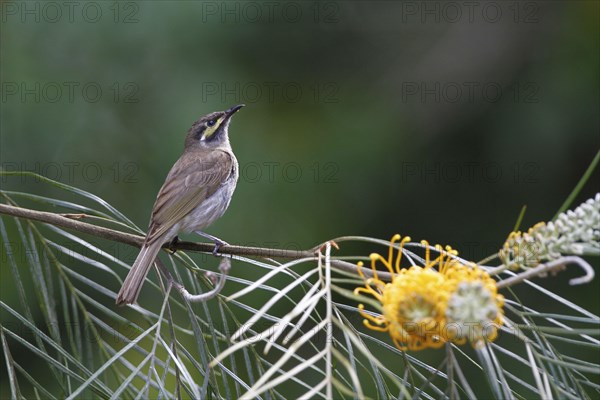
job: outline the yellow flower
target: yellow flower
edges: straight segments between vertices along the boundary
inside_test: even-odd
[[[362,270],[363,264],[358,262],[358,271],[365,281],[365,287],[355,288],[355,294],[364,293],[372,296],[382,304],[382,314],[378,315],[365,311],[363,303],[359,305],[359,310],[367,327],[374,330],[388,332],[397,347],[402,350],[418,350],[426,348],[437,348],[449,341],[462,344],[469,340],[475,347],[483,344],[485,340],[494,340],[497,335],[497,327],[502,324],[503,297],[498,295],[495,282],[486,272],[475,265],[464,265],[454,257],[459,253],[448,246],[444,249],[438,245],[434,247],[439,256],[432,260],[430,246],[426,241],[420,242],[426,247],[424,267],[413,265],[406,269],[400,266],[405,243],[410,241],[409,237],[402,238],[396,234],[391,240],[387,259],[376,253],[370,255],[373,278],[366,278]],[[393,278],[389,284],[384,282],[378,277],[377,262],[382,262]],[[398,241],[398,255],[394,258],[394,247]]]

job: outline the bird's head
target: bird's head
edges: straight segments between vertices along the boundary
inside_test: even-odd
[[[216,148],[225,145],[229,145],[228,128],[233,115],[245,105],[241,104],[232,107],[224,111],[214,112],[202,117],[195,122],[189,130],[185,142],[185,149],[210,148]]]

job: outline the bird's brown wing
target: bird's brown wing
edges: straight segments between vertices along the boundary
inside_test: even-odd
[[[181,157],[172,168],[160,190],[153,208],[150,226],[146,242],[151,243],[161,237],[179,221],[215,192],[223,182],[227,180],[231,174],[234,161],[231,155],[224,151],[216,150],[209,153],[204,153],[194,157]]]

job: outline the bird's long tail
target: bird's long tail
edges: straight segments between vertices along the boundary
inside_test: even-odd
[[[118,305],[132,304],[137,300],[143,284],[151,266],[152,266],[162,245],[161,240],[157,240],[148,245],[144,244],[138,256],[128,274],[117,296],[116,303]]]

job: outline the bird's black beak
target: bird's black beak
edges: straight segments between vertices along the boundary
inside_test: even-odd
[[[246,105],[244,104],[241,104],[234,106],[229,109],[225,111],[226,117],[227,118],[229,118],[243,107]]]

